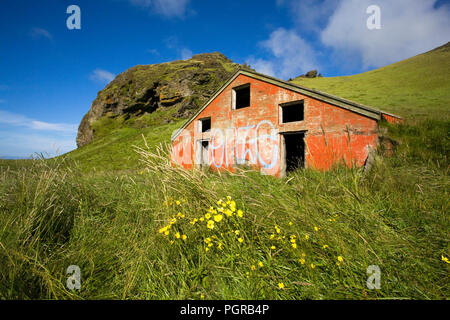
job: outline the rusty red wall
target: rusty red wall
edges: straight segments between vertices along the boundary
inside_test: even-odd
[[[383,119],[392,124],[404,123],[402,118],[391,114],[385,113],[382,112],[381,115]]]
[[[241,74],[216,97],[185,129],[173,142],[172,161],[190,169],[198,159],[197,144],[198,139],[210,139],[209,160],[212,167],[232,170],[238,160],[245,158],[247,164],[259,167],[264,173],[278,175],[283,174],[283,136],[279,133],[305,131],[305,167],[326,170],[338,163],[360,166],[364,164],[370,148],[375,149],[378,138],[376,120],[272,84],[246,76]],[[280,104],[304,99],[304,121],[280,124]],[[232,110],[232,87],[250,83],[251,97],[251,106],[242,109]],[[201,133],[198,128],[198,119],[211,117],[212,128],[210,132]]]

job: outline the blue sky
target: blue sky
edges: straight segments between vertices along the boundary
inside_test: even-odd
[[[16,0],[1,0],[0,10],[0,157],[26,157],[39,151],[52,155],[66,152],[75,148],[76,131],[79,123],[100,90],[118,74],[137,64],[151,64],[187,58],[197,53],[219,51],[237,63],[246,62],[261,72],[285,79],[297,76],[316,67],[325,77],[359,73],[410,57],[450,41],[450,12],[449,1],[435,0],[308,0],[246,1],[168,0],[42,0],[38,1]],[[81,8],[81,30],[69,30],[66,25],[68,6],[75,4]],[[369,30],[366,24],[368,18],[367,7],[374,4],[380,8],[381,29]]]

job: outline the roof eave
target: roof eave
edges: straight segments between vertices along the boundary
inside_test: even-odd
[[[244,75],[285,88],[286,89],[317,99],[354,112],[360,114],[378,121],[381,119],[381,113],[388,114],[387,112],[375,109],[365,105],[320,91],[305,87],[252,71],[241,69],[239,69],[217,90],[205,104],[172,135],[171,140],[175,140],[178,135],[208,106],[230,83],[240,75]],[[398,115],[390,114],[390,115],[402,119]]]

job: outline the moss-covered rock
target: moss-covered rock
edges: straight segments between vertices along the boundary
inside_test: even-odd
[[[240,66],[228,59],[221,53],[215,52],[195,55],[190,60],[181,60],[165,63],[150,65],[139,65],[131,68],[120,74],[102,90],[98,94],[87,114],[83,117],[78,130],[77,143],[79,147],[89,143],[95,138],[96,126],[92,124],[102,117],[114,118],[119,116],[124,119],[128,119],[141,116],[158,110],[165,111],[173,119],[190,117]]]

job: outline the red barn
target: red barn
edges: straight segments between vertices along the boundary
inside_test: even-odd
[[[211,97],[197,113],[172,135],[172,146],[171,161],[187,169],[196,166],[209,166],[213,168],[230,170],[239,165],[249,165],[260,169],[262,173],[283,176],[288,171],[301,167],[326,170],[337,164],[344,164],[348,166],[363,166],[371,149],[375,149],[378,142],[378,122],[383,118],[390,122],[399,122],[401,118],[342,98],[300,86],[248,70],[239,70]]]

